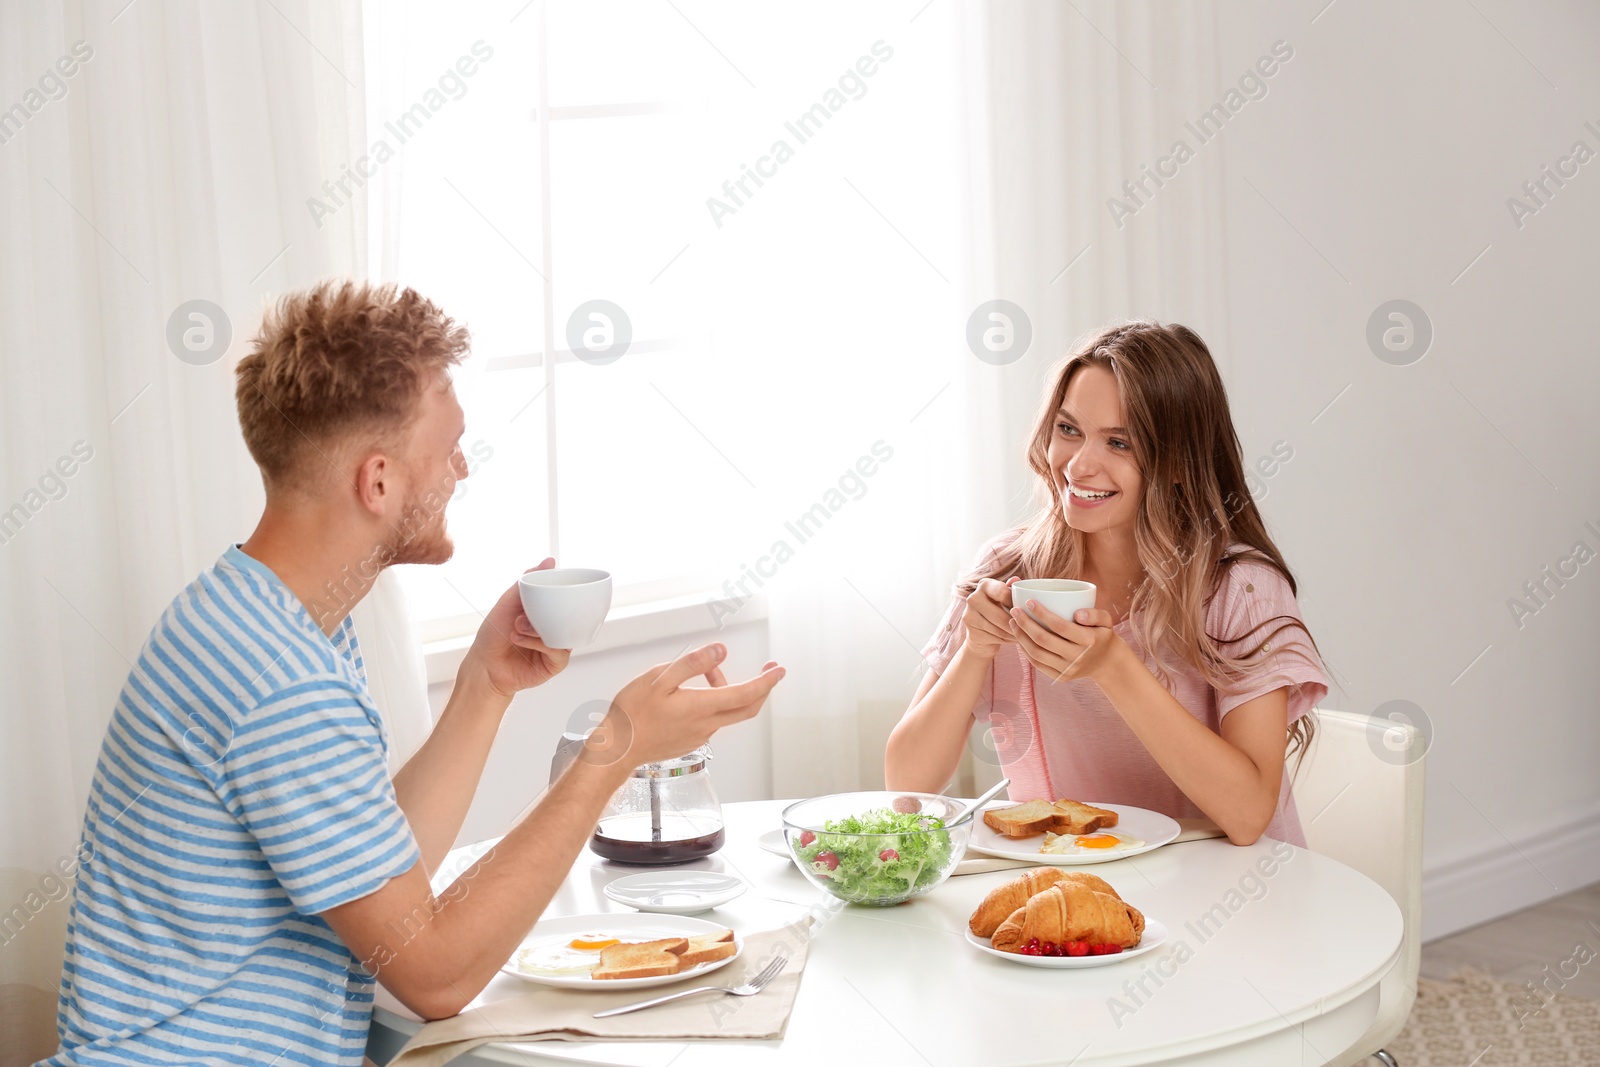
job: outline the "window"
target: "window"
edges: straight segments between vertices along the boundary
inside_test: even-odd
[[[881,137],[897,124],[926,148],[948,129],[949,102],[928,101],[908,125],[889,103],[857,104],[887,76],[881,28],[847,7],[815,26],[788,25],[784,14],[722,8],[720,25],[701,9],[659,1],[557,2],[460,9],[414,1],[367,4],[368,140],[396,149],[369,180],[373,272],[418,288],[473,330],[473,356],[455,378],[468,423],[463,445],[471,471],[448,512],[457,557],[443,567],[401,568],[425,639],[466,632],[522,569],[553,553],[562,564],[612,570],[618,605],[701,591],[712,596],[774,540],[774,532],[872,444],[874,412],[900,383],[897,344],[917,355],[919,322],[947,316],[950,280],[922,252],[954,265],[954,167],[934,172]],[[916,176],[895,186],[834,165],[859,153],[906,163]],[[867,249],[843,245],[807,215],[820,209],[866,235]],[[905,262],[906,277],[879,277],[876,249]],[[840,382],[840,358],[856,347],[868,355]],[[908,415],[934,391],[921,385],[900,399]],[[893,198],[894,225],[860,186]],[[594,355],[626,338],[620,359]],[[781,139],[799,161],[772,157]],[[932,55],[926,67],[948,82]]]

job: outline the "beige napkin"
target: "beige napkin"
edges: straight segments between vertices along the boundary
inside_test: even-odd
[[[1017,868],[1038,866],[1043,861],[1007,859],[977,855],[971,855],[959,862],[950,877],[987,873]],[[1182,829],[1180,833],[1170,844],[1227,836],[1209,817],[1176,819]]]
[[[426,1024],[391,1061],[389,1067],[438,1067],[490,1041],[669,1041],[724,1038],[767,1039],[781,1037],[796,997],[809,946],[809,915],[786,927],[745,935],[740,958],[719,970],[662,987],[593,992],[545,987],[478,1007],[451,1018]],[[595,1012],[703,985],[736,986],[752,978],[779,950],[789,955],[782,971],[758,994],[747,998],[708,992],[673,1003],[603,1019],[592,1018]]]

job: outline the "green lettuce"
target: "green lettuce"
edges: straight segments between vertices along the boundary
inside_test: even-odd
[[[803,845],[799,834],[791,842],[800,863],[819,877],[830,879],[835,894],[851,903],[900,899],[937,883],[954,859],[952,845],[942,819],[914,813],[906,814],[880,808],[860,815],[827,822],[814,839]],[[830,855],[838,860],[836,866],[828,860]]]

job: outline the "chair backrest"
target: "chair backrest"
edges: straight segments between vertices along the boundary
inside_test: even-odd
[[[1430,739],[1409,723],[1326,709],[1315,709],[1317,735],[1292,788],[1307,847],[1360,871],[1384,887],[1399,904],[1405,922],[1401,957],[1386,984],[1394,983],[1396,1000],[1384,1025],[1394,1032],[1380,1034],[1357,1051],[1362,1057],[1398,1032],[1414,999],[1420,965],[1423,796],[1426,752]]]
[[[1422,803],[1426,739],[1412,724],[1321,708],[1313,710],[1317,727],[1316,738],[1294,782],[1293,791],[1300,822],[1310,848],[1364,873],[1389,891],[1411,921],[1413,908],[1420,914]]]

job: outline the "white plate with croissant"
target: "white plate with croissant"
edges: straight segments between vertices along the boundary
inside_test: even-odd
[[[992,856],[1062,866],[1102,863],[1146,853],[1173,841],[1183,829],[1176,820],[1160,812],[1124,805],[1104,806],[1066,799],[995,803],[986,807],[980,820],[976,820],[967,847],[972,851]]]
[[[976,948],[1012,962],[1038,967],[1068,969],[1101,966],[1126,960],[1160,947],[1170,937],[1167,927],[1122,899],[1112,886],[1093,874],[1052,867],[1030,869],[991,890],[971,916],[966,937]]]
[[[1029,955],[994,948],[990,940],[979,938],[969,930],[965,935],[967,940],[982,951],[1014,963],[1044,968],[1071,969],[1108,965],[1136,957],[1161,946],[1169,938],[1169,930],[1158,920],[1147,918],[1144,935],[1137,947],[1111,954],[1072,956]]]

